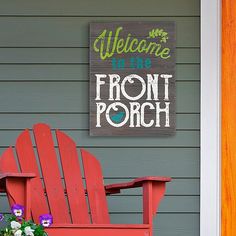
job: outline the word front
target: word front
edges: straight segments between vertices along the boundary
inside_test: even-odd
[[[96,102],[96,127],[102,127],[101,122],[101,117],[107,121],[112,127],[121,127],[128,124],[129,127],[161,127],[161,123],[166,127],[170,127],[169,117],[170,113],[169,85],[170,81],[173,77],[171,74],[147,74],[145,78],[142,77],[136,74],[131,74],[122,78],[117,74],[95,74],[96,80],[96,94],[95,98]],[[159,116],[162,112],[165,116]],[[161,122],[161,117],[165,120]]]

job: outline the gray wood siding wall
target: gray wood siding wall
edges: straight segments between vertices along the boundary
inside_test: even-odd
[[[165,236],[199,236],[199,169],[200,129],[199,125],[200,99],[200,19],[199,0],[148,0],[144,1],[130,0],[122,0],[116,1],[102,0],[0,0],[0,153],[8,146],[14,144],[17,136],[23,129],[37,122],[45,122],[65,131],[75,139],[79,146],[85,147],[95,154],[101,162],[103,169],[106,183],[126,181],[138,176],[151,175],[170,175],[174,181],[168,185],[166,196],[160,207],[159,212],[154,224],[155,230],[154,235]],[[166,20],[175,20],[177,28],[177,127],[177,134],[172,137],[88,137],[88,23],[94,21],[114,21],[118,20],[145,20],[149,21]],[[131,190],[108,198],[112,221],[114,223],[137,223],[142,221],[141,190]],[[5,194],[0,194],[0,201],[1,211],[8,212],[9,208]]]

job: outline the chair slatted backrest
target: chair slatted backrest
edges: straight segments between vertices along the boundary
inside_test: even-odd
[[[35,173],[38,176],[32,180],[32,217],[37,223],[39,215],[48,213],[49,211],[53,215],[54,223],[65,223],[88,224],[93,223],[102,224],[110,222],[101,168],[99,162],[88,152],[84,150],[81,151],[85,176],[87,191],[89,202],[89,207],[87,204],[85,190],[83,185],[82,174],[78,155],[75,142],[69,136],[58,130],[56,132],[56,137],[60,155],[57,155],[52,132],[49,126],[45,124],[37,124],[33,127],[33,131],[37,152],[37,156],[33,146],[29,130],[25,130],[18,138],[16,144],[16,151],[20,169],[21,172]],[[0,158],[0,172],[18,172],[17,162],[14,157],[14,152],[12,148],[8,148]],[[16,196],[10,199],[10,204],[16,203],[19,198]],[[14,192],[14,185],[12,185],[10,190],[14,195],[19,194]],[[44,184],[41,182],[40,175],[41,171]],[[60,172],[60,164],[62,167],[62,176]],[[65,186],[64,188],[62,177],[64,177]],[[91,220],[89,213],[89,208],[91,212]],[[36,160],[38,155],[39,163]]]

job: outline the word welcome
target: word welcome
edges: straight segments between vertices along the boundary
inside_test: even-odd
[[[170,56],[170,48],[166,47],[163,47],[161,43],[154,42],[150,42],[150,40],[143,39],[141,40],[138,38],[133,37],[129,32],[128,36],[125,38],[120,38],[120,34],[123,29],[123,27],[118,27],[115,32],[114,34],[113,31],[108,31],[107,29],[103,30],[101,34],[96,38],[93,44],[93,48],[95,52],[99,53],[101,59],[104,60],[111,57],[115,54],[136,53],[142,53],[152,55],[154,53],[155,57],[159,57],[165,60],[169,58]]]

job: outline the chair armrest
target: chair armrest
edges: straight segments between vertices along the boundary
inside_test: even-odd
[[[3,173],[1,174],[0,175],[0,180],[1,180],[8,177],[10,178],[11,177],[28,178],[33,178],[37,176],[33,173]]]
[[[172,178],[168,177],[155,177],[152,176],[148,177],[144,177],[138,178],[130,182],[125,183],[121,183],[106,185],[105,188],[107,194],[110,194],[119,193],[121,189],[123,189],[141,187],[143,188],[143,223],[146,224],[152,225],[154,215],[156,214],[158,207],[160,202],[164,196],[165,191],[166,187],[166,182],[170,182]]]
[[[0,192],[5,192],[6,188],[6,180],[9,179],[13,178],[22,179],[29,179],[34,178],[37,176],[33,173],[3,173],[1,174],[0,175]]]
[[[127,189],[141,187],[143,186],[143,184],[149,181],[150,182],[170,182],[171,180],[171,178],[169,177],[161,177],[149,176],[147,177],[143,177],[137,178],[132,181],[123,183],[110,184],[105,186],[106,195],[107,194],[111,194],[120,193],[120,190],[123,189]]]
[[[29,221],[31,214],[31,187],[30,180],[35,177],[36,177],[36,175],[32,173],[4,173],[0,174],[0,192],[6,192],[11,206],[16,203],[25,206],[25,219]]]

